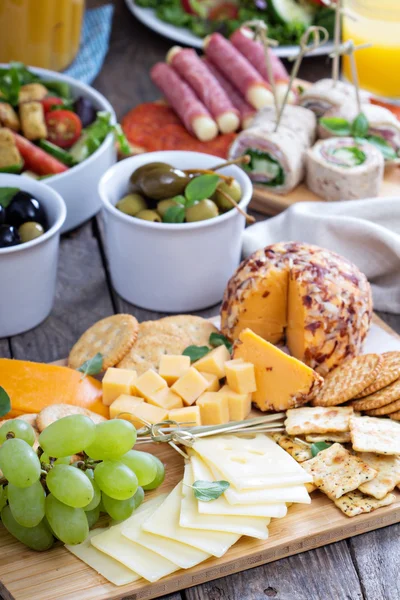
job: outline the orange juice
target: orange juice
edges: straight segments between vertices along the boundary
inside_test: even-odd
[[[0,0],[0,62],[20,61],[28,65],[36,66],[58,71],[64,69],[71,63],[79,48],[84,8],[84,0]]]
[[[362,49],[355,52],[356,63],[361,87],[379,96],[400,100],[400,0],[344,0],[344,5],[350,15],[343,18],[343,41],[352,40],[356,46],[368,42],[373,44],[372,48]],[[343,62],[343,67],[346,78],[351,81],[351,73],[349,57],[345,56]]]

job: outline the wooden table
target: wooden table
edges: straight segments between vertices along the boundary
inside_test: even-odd
[[[169,596],[167,600],[260,600],[270,598],[278,600],[393,600],[400,597],[400,581],[398,563],[400,552],[400,524],[356,537],[202,585]],[[0,356],[37,361],[52,361],[66,356],[71,346],[85,329],[97,320],[116,312],[130,312],[140,320],[157,318],[158,314],[139,309],[120,299],[112,289],[103,245],[96,219],[63,237],[61,243],[57,290],[54,308],[50,317],[36,329],[8,340],[0,340]],[[157,60],[163,60],[171,43],[146,29],[135,20],[125,7],[123,0],[116,0],[110,49],[101,73],[94,85],[110,100],[120,118],[137,103],[157,98],[158,92],[150,82],[148,71]],[[314,80],[328,73],[327,58],[305,60],[301,73],[302,77]],[[396,331],[400,332],[400,316],[380,314]],[[217,306],[198,314],[209,316],[217,313]],[[89,6],[104,4],[101,0],[89,0]]]

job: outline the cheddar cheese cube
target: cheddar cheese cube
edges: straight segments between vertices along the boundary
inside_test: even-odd
[[[214,425],[223,424],[229,422],[229,405],[227,395],[220,392],[206,392],[200,396],[197,401],[197,405],[200,409],[201,421],[203,425]]]
[[[241,394],[234,391],[227,385],[226,385],[221,388],[220,393],[226,396],[228,400],[229,412],[229,419],[232,421],[240,421],[246,419],[249,414],[251,410],[251,393]]]
[[[168,414],[168,410],[146,403],[147,402],[142,402],[133,407],[129,415],[124,416],[125,419],[128,420],[138,429],[145,426],[149,423],[149,424],[153,424],[161,422],[167,419]]]
[[[157,373],[154,370],[150,369],[138,377],[135,383],[136,393],[140,396],[144,398],[149,402],[149,398],[159,391],[167,388],[167,384],[165,380]]]
[[[164,388],[148,397],[147,402],[155,406],[169,410],[174,409],[178,409],[183,407],[183,402],[179,395],[172,390],[168,388]]]
[[[198,371],[203,372],[211,373],[216,375],[220,379],[225,377],[225,363],[230,360],[231,356],[227,348],[223,345],[216,348],[209,353],[205,356],[194,363],[193,365]]]
[[[225,362],[225,368],[227,383],[232,390],[239,394],[246,394],[255,392],[257,390],[254,365],[249,362],[237,362],[237,360]]]
[[[191,406],[170,410],[168,414],[168,419],[175,421],[187,427],[198,426],[202,424],[201,422],[200,409],[196,404],[195,406]]]
[[[128,416],[138,404],[144,403],[144,399],[142,398],[132,396],[123,394],[118,397],[110,406],[110,419],[118,418],[122,418],[128,420]]]
[[[207,387],[206,391],[215,392],[219,390],[220,386],[218,377],[215,374],[203,372],[201,374],[209,383],[208,387]]]
[[[168,385],[172,385],[174,383],[183,375],[190,369],[191,364],[189,356],[181,355],[163,355],[161,358],[159,368],[159,375],[166,381]]]
[[[185,405],[192,405],[202,393],[207,389],[208,383],[207,379],[193,366],[174,383],[171,389],[181,397]]]
[[[114,368],[111,367],[107,369],[102,381],[103,401],[105,405],[110,406],[121,394],[132,395],[135,393],[135,383],[137,379],[137,374],[134,370]]]

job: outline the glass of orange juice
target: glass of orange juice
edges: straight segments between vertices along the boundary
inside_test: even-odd
[[[360,84],[361,87],[377,95],[387,99],[400,101],[400,0],[344,0],[344,6],[347,12],[343,18],[343,41],[353,40],[355,46],[365,43],[372,43],[372,47],[355,51],[355,56]],[[351,81],[351,72],[349,56],[344,56],[343,67],[345,77]]]
[[[0,62],[20,61],[28,65],[46,68],[58,71],[65,69],[72,61],[78,52],[80,41],[85,0],[0,0]]]

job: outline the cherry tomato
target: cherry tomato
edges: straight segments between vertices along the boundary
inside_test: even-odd
[[[218,5],[214,8],[210,10],[208,18],[211,20],[217,20],[236,19],[238,15],[238,6],[233,2],[224,2]]]
[[[13,132],[16,145],[20,153],[24,160],[24,165],[27,170],[31,170],[38,175],[54,175],[62,173],[68,170],[68,167],[19,134]]]
[[[63,100],[61,98],[49,96],[41,100],[45,114],[51,111],[52,107],[56,105],[61,105],[63,104]]]
[[[74,144],[80,137],[82,129],[82,123],[79,117],[74,112],[66,110],[57,110],[48,112],[45,116],[48,133],[47,139],[51,142],[62,148],[68,148]]]
[[[181,0],[182,7],[184,10],[186,12],[190,14],[196,14],[195,10],[192,8],[190,0]]]

